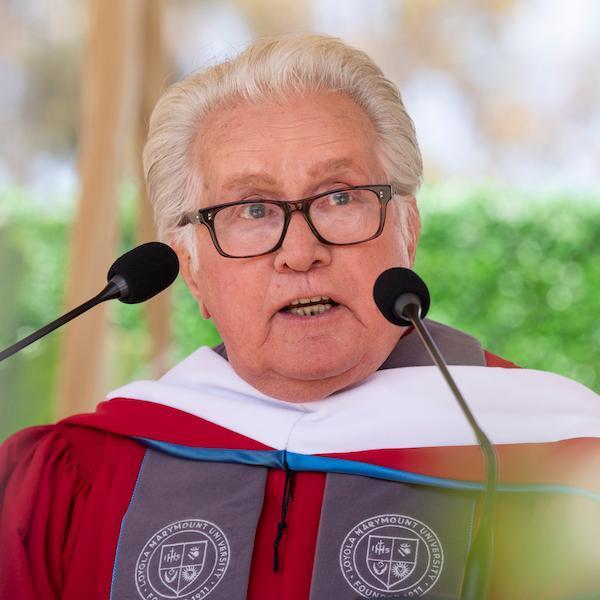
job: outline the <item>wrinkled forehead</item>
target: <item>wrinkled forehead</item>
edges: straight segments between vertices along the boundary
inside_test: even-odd
[[[318,93],[281,101],[241,102],[220,107],[207,116],[200,126],[194,146],[194,164],[200,175],[204,192],[223,194],[233,193],[247,186],[286,195],[311,193],[316,187],[336,182],[350,185],[383,182],[377,133],[366,113],[346,95],[335,93]]]

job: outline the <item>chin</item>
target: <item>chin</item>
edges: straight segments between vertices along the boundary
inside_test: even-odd
[[[318,364],[320,365],[284,364],[279,363],[277,367],[278,372],[285,377],[296,380],[313,382],[330,379],[341,376],[350,370],[354,365],[350,366],[346,363],[340,364]],[[314,362],[316,357],[308,355],[303,360],[310,362]]]
[[[350,336],[346,335],[334,337],[330,335],[318,335],[306,336],[298,340],[287,340],[282,344],[273,345],[272,368],[282,376],[290,379],[308,382],[326,381],[337,378],[346,378],[363,364],[368,348],[363,344],[360,336],[355,334]]]

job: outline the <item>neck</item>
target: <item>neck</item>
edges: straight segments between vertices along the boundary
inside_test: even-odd
[[[388,356],[389,352],[384,350],[383,354],[370,357],[365,357],[352,367],[342,372],[324,376],[315,373],[315,378],[303,379],[290,377],[275,371],[271,371],[258,375],[245,369],[242,365],[237,364],[234,357],[229,358],[230,364],[239,376],[259,391],[276,399],[294,403],[300,403],[321,400],[337,392],[351,387],[358,384],[378,369]]]

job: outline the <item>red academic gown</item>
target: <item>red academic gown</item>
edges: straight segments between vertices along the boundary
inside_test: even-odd
[[[262,452],[272,449],[254,440],[179,410],[133,399],[118,399],[101,403],[95,413],[73,416],[54,425],[34,427],[21,431],[7,441],[0,452],[0,599],[5,600],[63,599],[72,600],[110,598],[120,532],[132,499],[147,446],[141,439],[182,446]],[[600,532],[600,445],[596,439],[572,439],[555,443],[498,445],[500,483],[556,485],[584,491],[579,494],[500,494],[496,509],[495,546],[491,598],[541,598],[600,597],[600,552],[596,541]],[[278,571],[274,570],[274,538],[281,520],[286,472],[280,468],[268,468],[263,498],[254,535],[246,594],[249,600],[309,600],[327,476],[326,472],[297,470],[278,552]],[[365,451],[329,456],[427,476],[470,481],[484,480],[482,455],[476,446]],[[486,353],[488,366],[515,366]],[[218,586],[207,595],[221,599]],[[343,597],[357,598],[349,587]]]

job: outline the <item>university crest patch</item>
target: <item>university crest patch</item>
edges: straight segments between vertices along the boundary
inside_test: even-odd
[[[226,572],[230,558],[230,547],[226,536],[218,526],[211,522],[199,519],[186,519],[169,524],[154,533],[145,545],[138,557],[135,572],[136,587],[139,594],[145,600],[155,599],[200,600],[207,597],[219,584]]]
[[[444,559],[442,546],[436,533],[428,526],[422,522],[409,516],[394,514],[384,514],[371,517],[360,522],[348,532],[341,546],[339,558],[341,570],[345,579],[352,589],[363,597],[374,598],[385,598],[401,595],[420,597],[434,587],[442,571]]]

